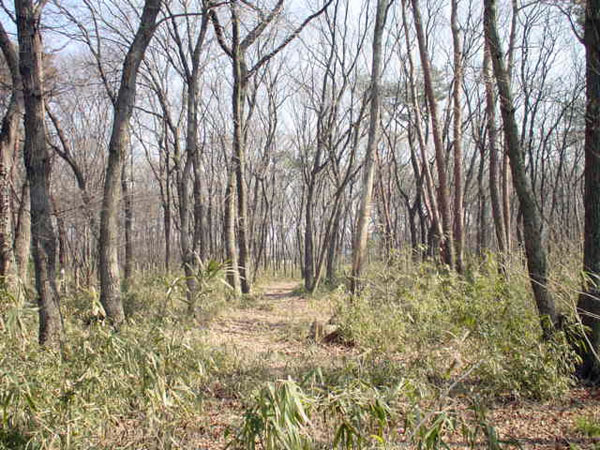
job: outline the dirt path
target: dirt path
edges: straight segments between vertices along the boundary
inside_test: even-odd
[[[288,281],[277,281],[268,285],[263,294],[255,300],[250,301],[246,307],[229,310],[210,325],[210,342],[218,346],[232,347],[236,351],[243,351],[248,356],[279,352],[286,356],[305,349],[306,345],[305,341],[312,322],[316,320],[324,322],[329,319],[331,312],[329,305],[319,305],[294,292],[299,286],[298,282]]]
[[[313,367],[343,366],[352,350],[337,346],[317,344],[309,338],[311,324],[316,320],[323,324],[331,318],[332,308],[326,301],[309,299],[297,293],[300,283],[292,281],[273,281],[263,288],[263,292],[251,300],[243,300],[242,304],[225,311],[212,321],[207,331],[206,342],[210,347],[219,350],[232,357],[234,366],[226,376],[217,380],[208,388],[210,396],[205,405],[206,422],[201,428],[201,434],[198,438],[200,449],[222,449],[226,442],[224,435],[226,429],[238,421],[243,411],[243,400],[256,388],[268,381],[300,376]]]

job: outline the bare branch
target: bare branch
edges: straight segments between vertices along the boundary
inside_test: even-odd
[[[263,57],[248,71],[247,75],[247,79],[254,75],[258,69],[266,63],[272,58],[276,55],[282,50],[298,36],[307,25],[314,19],[324,13],[333,1],[334,0],[328,0],[322,8],[313,14],[309,16],[304,20],[300,26],[284,39],[282,43],[272,51]]]

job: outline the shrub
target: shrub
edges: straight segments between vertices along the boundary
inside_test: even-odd
[[[347,296],[338,295],[336,313],[341,331],[347,339],[356,343],[373,357],[396,362],[412,372],[415,378],[425,377],[439,387],[452,382],[457,373],[473,368],[470,377],[456,388],[469,389],[495,396],[511,395],[538,399],[559,396],[573,384],[572,376],[577,357],[564,332],[558,332],[550,341],[542,342],[538,316],[531,299],[528,280],[517,271],[510,274],[510,283],[497,270],[496,262],[490,257],[481,267],[473,268],[463,277],[430,264],[408,265],[402,259],[384,268],[375,268],[369,277],[371,281],[360,297],[351,299]],[[572,335],[577,331],[571,327],[566,333]]]

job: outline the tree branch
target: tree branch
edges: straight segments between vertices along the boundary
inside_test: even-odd
[[[300,26],[284,39],[282,43],[272,51],[260,59],[247,73],[246,79],[248,79],[254,75],[258,69],[266,63],[277,54],[282,50],[300,34],[305,27],[314,19],[323,13],[329,7],[333,0],[328,0],[322,8],[313,14],[307,17]]]

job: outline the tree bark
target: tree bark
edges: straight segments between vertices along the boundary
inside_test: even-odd
[[[488,45],[484,43],[483,75],[486,95],[486,107],[488,144],[490,157],[489,170],[490,199],[491,201],[492,213],[499,252],[504,256],[506,249],[503,210],[501,204],[498,183],[499,164],[498,157],[498,141],[496,125],[496,96],[494,91],[493,78]]]
[[[122,169],[121,178],[123,204],[123,208],[125,231],[125,258],[123,266],[123,291],[127,292],[129,288],[131,281],[133,269],[133,244],[132,240],[133,236],[133,199],[131,190],[132,182],[128,177],[127,170],[127,164],[124,162]],[[130,145],[128,145],[130,152],[131,150]],[[131,171],[129,176],[132,176]]]
[[[451,0],[451,25],[453,41],[454,75],[453,108],[454,117],[453,122],[454,169],[454,212],[453,235],[455,247],[455,264],[456,270],[460,273],[464,273],[464,263],[463,259],[464,245],[463,195],[462,178],[462,116],[461,99],[463,76],[462,48],[461,37],[458,21],[458,0]]]
[[[114,326],[118,326],[124,319],[124,314],[121,296],[118,256],[118,209],[121,192],[120,178],[129,141],[129,122],[132,115],[135,99],[137,75],[147,47],[154,33],[156,20],[161,6],[161,0],[146,0],[138,29],[124,62],[119,91],[114,104],[114,113],[113,126],[110,140],[101,215],[99,249],[100,299],[108,318]]]
[[[330,237],[329,244],[327,248],[327,253],[326,276],[328,282],[333,285],[335,281],[335,277],[337,257],[340,238],[339,237],[342,208],[343,198],[338,199],[340,205],[336,208],[332,228],[332,236]]]
[[[17,276],[21,283],[28,284],[29,263],[31,242],[31,227],[30,204],[30,196],[29,181],[24,180],[21,190],[21,199],[18,212],[17,223],[15,229],[15,240],[14,247],[15,259],[17,267]]]
[[[454,250],[451,215],[449,200],[449,193],[447,177],[447,167],[445,151],[442,141],[437,100],[435,96],[432,75],[432,71],[423,30],[421,15],[419,9],[418,0],[411,0],[415,27],[423,72],[425,87],[425,92],[429,106],[429,111],[431,119],[432,132],[436,157],[436,162],[438,177],[438,202],[440,213],[443,233],[442,240],[442,246],[444,262],[449,266],[452,267],[454,263]]]
[[[580,373],[583,377],[596,381],[600,381],[600,234],[600,78],[600,0],[587,0],[585,10],[584,41],[586,52],[586,94],[585,167],[584,203],[585,209],[584,254],[584,270],[586,277],[583,292],[580,296],[578,304],[578,310],[582,323],[588,328],[586,332],[589,345],[583,353],[583,362],[580,368]]]
[[[304,276],[305,288],[308,292],[312,292],[314,288],[315,280],[314,246],[313,216],[314,200],[314,179],[312,179],[307,188],[307,194],[305,204],[305,215],[304,260]]]
[[[546,250],[544,244],[542,234],[542,220],[536,204],[530,181],[527,176],[525,168],[524,156],[519,138],[509,77],[507,72],[498,34],[496,22],[496,0],[484,0],[484,26],[485,38],[488,43],[496,81],[500,96],[500,105],[503,121],[503,127],[507,150],[510,161],[513,182],[520,204],[523,217],[523,227],[528,268],[530,278],[538,311],[545,336],[549,336],[555,328],[558,319],[554,300],[547,287],[548,275]]]
[[[41,22],[42,4],[33,5],[32,0],[15,0],[15,7],[17,18],[20,58],[19,64],[22,81],[25,110],[25,145],[24,150],[26,171],[30,186],[30,194],[32,233],[32,244],[39,312],[39,342],[43,345],[54,346],[59,343],[62,333],[62,323],[56,281],[56,234],[52,222],[49,190],[50,157],[46,142],[45,114],[43,86],[43,65],[42,61],[43,49],[40,30]]]
[[[251,275],[247,211],[247,188],[245,178],[246,167],[245,140],[243,134],[243,128],[244,102],[246,94],[246,71],[242,51],[236,43],[233,50],[233,77],[234,81],[232,101],[233,121],[234,130],[233,135],[233,162],[236,178],[237,204],[238,241],[239,253],[239,268],[242,293],[247,294],[251,292]]]
[[[224,237],[226,256],[229,263],[229,267],[227,273],[228,282],[237,296],[241,291],[238,264],[238,260],[236,248],[235,225],[236,212],[235,203],[235,173],[230,169],[225,195],[224,226],[225,237]]]
[[[7,110],[1,124],[0,135],[0,282],[9,286],[13,283],[10,278],[14,275],[11,215],[10,186],[11,168],[19,138],[19,127],[23,108],[22,103],[22,85],[19,70],[19,59],[14,47],[2,24],[0,24],[0,47],[9,70],[12,84],[12,91]]]
[[[354,239],[351,285],[352,292],[356,294],[361,290],[361,278],[364,268],[367,252],[368,227],[370,218],[376,153],[378,144],[378,132],[380,112],[380,85],[382,58],[382,44],[388,4],[387,0],[377,0],[377,7],[374,32],[370,94],[370,117],[368,137],[363,170],[362,189],[360,206],[356,233]]]
[[[180,242],[182,258],[182,263],[186,280],[186,296],[188,304],[188,312],[193,313],[195,309],[195,305],[197,286],[194,270],[196,266],[192,247],[190,221],[188,183],[191,175],[191,171],[193,163],[192,157],[188,155],[178,184],[180,231]]]

